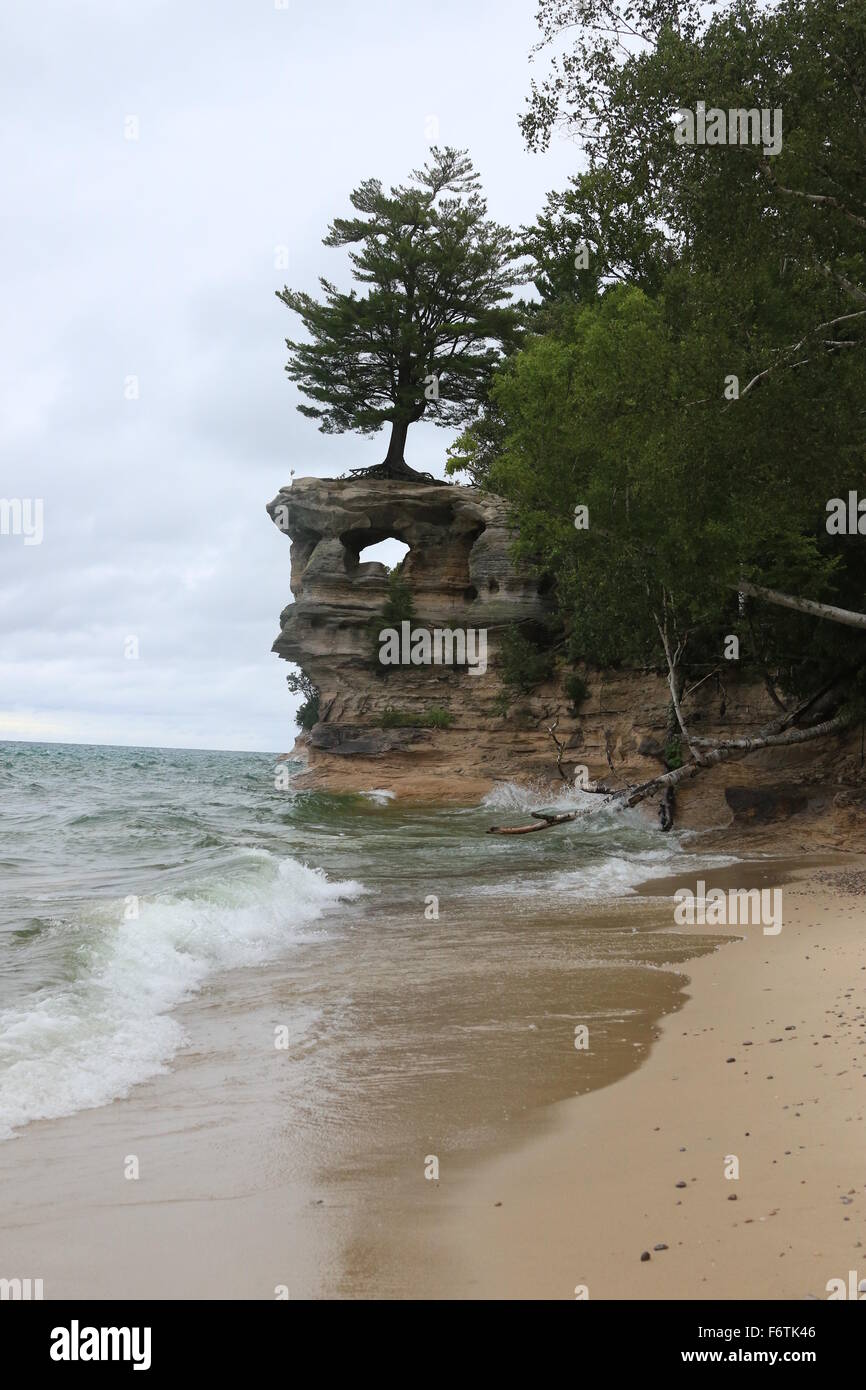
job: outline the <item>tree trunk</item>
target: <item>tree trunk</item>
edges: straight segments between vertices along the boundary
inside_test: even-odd
[[[764,600],[769,603],[820,618],[824,618],[837,623],[866,630],[866,614],[855,611],[848,610],[768,589],[745,580],[741,580],[731,587],[749,596]]]
[[[391,433],[387,453],[382,467],[393,470],[399,473],[409,468],[405,461],[404,454],[409,422],[405,419],[392,421]]]
[[[405,461],[404,452],[410,420],[403,419],[392,421],[391,432],[387,454],[382,463],[368,468],[350,470],[353,476],[372,478],[379,478],[431,482],[437,483],[441,481],[429,474],[412,469]]]

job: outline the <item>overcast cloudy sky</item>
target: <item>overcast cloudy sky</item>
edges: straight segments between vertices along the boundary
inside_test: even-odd
[[[269,652],[289,590],[289,545],[268,520],[263,507],[290,475],[334,475],[381,459],[385,440],[323,435],[295,409],[299,396],[284,376],[285,336],[297,327],[273,291],[284,283],[314,290],[319,272],[347,285],[345,253],[320,246],[329,219],[348,210],[348,192],[368,175],[398,183],[426,157],[430,116],[439,119],[439,143],[468,146],[482,176],[493,217],[513,225],[532,220],[549,188],[560,186],[578,162],[575,147],[559,141],[545,157],[525,153],[517,122],[530,81],[529,50],[536,37],[533,0],[144,0],[84,0],[78,4],[13,0],[4,6],[0,87],[3,188],[0,498],[44,499],[44,542],[0,534],[0,738],[269,750],[290,748],[294,726],[284,664]],[[406,457],[441,475],[448,431],[415,425]],[[289,271],[274,268],[279,247],[288,247]],[[138,660],[124,656],[129,637],[138,641]]]

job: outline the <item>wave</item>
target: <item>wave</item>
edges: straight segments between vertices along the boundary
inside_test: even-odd
[[[540,783],[521,785],[511,782],[505,782],[498,785],[482,799],[481,806],[486,809],[526,816],[537,810],[553,811],[557,813],[580,811],[582,815],[561,833],[586,837],[617,835],[629,835],[629,847],[644,843],[648,846],[658,842],[658,828],[637,808],[625,808],[620,805],[610,805],[605,796],[583,790],[573,785],[563,785],[552,792],[550,786]],[[680,841],[676,831],[666,832],[666,844],[679,849]]]
[[[613,853],[593,863],[582,863],[579,868],[551,873],[548,868],[544,871],[510,878],[491,884],[479,885],[469,890],[472,896],[499,897],[532,897],[550,900],[563,899],[576,905],[583,901],[597,901],[634,895],[639,885],[653,879],[693,871],[697,863],[706,868],[723,867],[737,862],[736,857],[721,855],[700,856],[698,861],[693,854],[678,853],[672,848],[630,852],[627,857]]]
[[[23,1004],[0,1012],[0,1139],[31,1121],[67,1115],[124,1097],[134,1086],[162,1072],[187,1038],[171,1011],[201,988],[216,971],[263,964],[290,948],[323,937],[316,925],[342,902],[355,900],[366,891],[358,881],[331,882],[323,871],[260,849],[240,850],[220,876],[178,892],[137,901],[133,898],[97,910],[78,924],[81,943],[75,957],[81,962],[72,980],[34,992]]]
[[[567,810],[581,808],[591,801],[597,801],[595,794],[585,792],[574,786],[563,784],[561,789],[557,787],[557,795],[552,798],[550,785],[540,781],[521,784],[511,781],[502,781],[481,798],[481,806],[492,809],[527,811],[543,808]]]
[[[521,785],[510,781],[500,783],[483,797],[480,804],[483,808],[518,813],[527,813],[542,809],[559,813],[577,810],[585,813],[580,822],[581,826],[597,817],[609,823],[614,817],[619,824],[646,825],[646,821],[637,810],[609,806],[604,796],[583,790],[576,786],[563,784],[552,792],[549,784],[538,782]]]
[[[396,799],[396,792],[386,789],[370,789],[359,793],[363,798],[371,800],[375,804],[381,806],[387,806],[389,802]]]

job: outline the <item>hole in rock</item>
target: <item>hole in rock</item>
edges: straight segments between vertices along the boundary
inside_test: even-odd
[[[394,537],[390,537],[368,546],[360,552],[358,558],[360,563],[376,562],[384,565],[391,571],[403,561],[410,548],[407,544]]]

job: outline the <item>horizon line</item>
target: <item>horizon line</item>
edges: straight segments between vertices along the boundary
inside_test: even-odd
[[[274,750],[261,749],[215,748],[178,745],[117,744],[113,743],[85,742],[58,739],[6,738],[0,737],[0,745],[19,743],[34,746],[60,746],[84,748],[108,748],[129,749],[139,751],[177,751],[210,752],[253,753],[277,756],[282,756]]]

